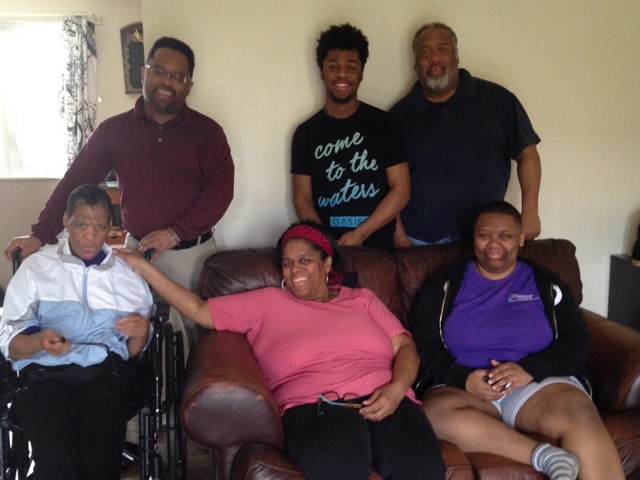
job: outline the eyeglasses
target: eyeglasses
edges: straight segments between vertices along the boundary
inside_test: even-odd
[[[170,71],[159,65],[145,65],[144,68],[151,73],[151,75],[157,78],[162,78],[168,75],[170,79],[174,82],[178,84],[186,84],[190,77],[190,75],[175,71]]]
[[[362,397],[355,394],[348,393],[341,397],[337,392],[332,391],[319,394],[318,397],[317,412],[318,416],[323,414],[322,407],[325,404],[357,410],[361,409],[364,405],[359,401]]]

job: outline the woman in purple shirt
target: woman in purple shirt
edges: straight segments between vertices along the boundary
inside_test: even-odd
[[[439,438],[455,443],[464,451],[483,451],[504,456],[532,466],[553,480],[596,479],[625,479],[616,447],[605,428],[590,397],[590,388],[585,372],[588,350],[588,339],[585,322],[568,289],[556,274],[518,258],[519,248],[525,243],[520,213],[508,202],[496,201],[481,209],[474,225],[474,259],[460,262],[431,281],[419,293],[410,318],[424,376],[419,383],[419,389],[426,392],[423,397],[423,408]],[[558,441],[560,447],[538,442],[520,431],[537,433]]]

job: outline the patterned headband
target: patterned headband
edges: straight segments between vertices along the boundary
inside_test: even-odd
[[[333,249],[329,240],[324,234],[312,226],[301,224],[302,225],[297,225],[289,229],[283,236],[281,242],[282,247],[288,241],[295,238],[299,238],[304,239],[318,246],[328,255],[333,257]]]

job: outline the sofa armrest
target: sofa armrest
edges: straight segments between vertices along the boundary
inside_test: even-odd
[[[640,332],[623,325],[613,322],[602,316],[590,311],[583,309],[583,314],[586,320],[591,342],[589,351],[588,368],[592,376],[594,391],[594,400],[599,409],[613,411],[635,410],[640,409]]]
[[[191,440],[203,447],[216,451],[228,461],[243,444],[253,442],[262,442],[282,447],[284,443],[283,430],[274,400],[245,335],[223,331],[207,331],[199,339],[190,351],[186,369],[184,387],[181,400],[181,419],[184,430]]]

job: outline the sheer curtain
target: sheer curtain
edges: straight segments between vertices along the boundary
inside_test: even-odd
[[[64,86],[62,94],[62,111],[67,131],[67,165],[71,163],[86,141],[96,126],[97,98],[97,59],[95,41],[95,25],[85,17],[79,16],[67,17],[62,24],[63,38],[68,54],[68,58],[64,78]]]

